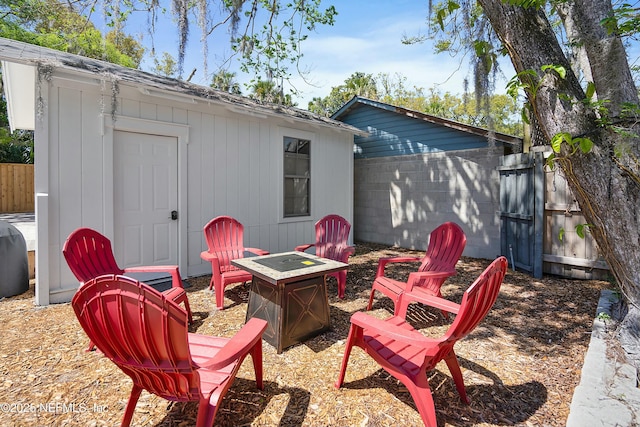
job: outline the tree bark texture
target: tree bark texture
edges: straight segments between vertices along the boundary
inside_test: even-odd
[[[517,72],[533,69],[538,75],[529,81],[530,89],[524,90],[548,142],[557,133],[569,133],[573,138],[586,137],[593,141],[594,147],[590,153],[573,152],[568,144],[564,143],[558,157],[558,162],[588,222],[590,231],[626,298],[635,305],[640,305],[640,142],[637,133],[639,126],[619,116],[624,103],[639,103],[621,39],[608,34],[598,23],[611,9],[610,0],[576,0],[567,4],[573,27],[570,32],[584,44],[599,101],[606,100],[612,123],[625,127],[633,132],[616,132],[612,126],[602,126],[599,114],[585,102],[585,94],[543,10],[509,5],[500,0],[478,0],[507,51]],[[543,65],[562,65],[568,72],[563,80],[554,72],[540,70]]]

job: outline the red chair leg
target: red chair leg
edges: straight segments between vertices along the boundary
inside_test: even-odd
[[[192,324],[193,322],[192,312],[190,307],[188,299],[185,293],[184,305],[188,316],[188,320],[189,324]]]
[[[219,310],[224,310],[224,286],[220,285],[219,287],[216,283],[215,290],[216,305]]]
[[[263,355],[262,340],[258,340],[252,349],[251,354],[255,373],[256,385],[258,389],[263,390]]]
[[[215,416],[217,411],[218,405],[210,402],[209,398],[201,398],[199,403],[196,423],[196,427],[212,427],[214,423]]]
[[[456,355],[452,349],[451,351],[444,359],[451,373],[458,392],[460,396],[461,401],[466,404],[471,403],[467,395],[462,375]]]
[[[424,424],[427,427],[437,427],[437,422],[434,402],[427,378],[426,373],[422,372],[419,378],[416,378],[416,383],[405,383],[412,397]]]
[[[121,425],[121,427],[129,427],[131,422],[134,411],[138,400],[140,396],[143,389],[141,387],[134,385],[131,392],[125,411]]]
[[[369,302],[368,301],[367,311],[370,311],[372,308],[373,302],[374,300],[375,288],[372,288],[370,295]]]
[[[358,329],[362,329],[357,326],[352,324],[349,332],[343,357],[339,375],[338,379],[335,384],[335,388],[340,388],[344,381],[347,366],[351,351],[352,350]]]
[[[346,290],[346,271],[341,271],[336,275],[338,291],[338,296],[340,299],[344,299]]]

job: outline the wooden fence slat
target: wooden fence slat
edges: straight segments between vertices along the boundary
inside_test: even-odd
[[[0,163],[0,213],[30,212],[34,212],[35,208],[34,179],[34,164],[22,164]]]
[[[545,208],[546,233],[544,241],[544,248],[543,257],[545,273],[580,279],[605,279],[608,275],[608,267],[605,261],[599,256],[596,243],[592,236],[587,232],[583,239],[576,233],[576,225],[587,223],[564,177],[557,169],[552,171],[546,171]],[[561,229],[565,230],[560,239]]]
[[[0,166],[0,211],[5,212],[9,204],[8,201],[8,197],[12,194],[12,190],[4,189],[5,185],[2,185],[2,183],[6,183],[9,169],[9,167],[4,167]]]

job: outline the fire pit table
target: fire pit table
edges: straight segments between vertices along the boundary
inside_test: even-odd
[[[348,268],[348,264],[343,263],[302,252],[293,251],[262,256],[242,258],[230,261],[234,265],[253,274],[245,320],[255,317],[268,321],[268,326],[263,335],[264,340],[275,347],[279,353],[289,346],[300,343],[329,329],[330,321],[326,279],[327,274]]]

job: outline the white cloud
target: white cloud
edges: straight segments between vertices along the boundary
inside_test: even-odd
[[[317,96],[323,97],[328,95],[332,87],[340,85],[355,72],[362,72],[376,76],[381,73],[396,74],[406,77],[406,84],[410,87],[416,86],[428,89],[436,85],[444,92],[461,93],[463,89],[462,82],[466,73],[466,63],[460,69],[460,58],[449,58],[446,54],[435,55],[430,45],[405,45],[401,43],[402,34],[387,29],[386,31],[373,32],[356,37],[337,36],[319,37],[310,37],[303,45],[304,56],[301,62],[301,69],[309,74],[309,78],[316,87],[308,85],[299,77],[293,76],[293,84],[303,93],[298,104],[302,107],[306,107],[309,100]]]

